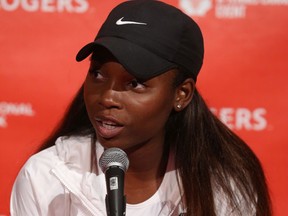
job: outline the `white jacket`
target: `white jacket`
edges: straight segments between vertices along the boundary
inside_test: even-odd
[[[78,216],[83,215],[88,216],[92,215],[97,216],[106,216],[105,200],[106,190],[105,177],[98,165],[95,170],[91,173],[91,138],[87,137],[74,137],[67,139],[61,137],[56,141],[56,145],[36,154],[29,159],[19,173],[13,187],[10,206],[11,216],[69,216]],[[170,161],[166,170],[173,170],[166,173],[163,181],[159,189],[153,196],[143,203],[132,205],[126,204],[126,216],[145,215],[160,215],[165,216],[169,215],[178,216],[182,211],[179,188],[177,187],[176,172],[170,167],[174,164]],[[102,145],[96,144],[96,157],[99,158],[103,151]]]
[[[56,145],[45,150],[31,157],[23,167],[17,177],[12,190],[10,209],[11,216],[106,216],[105,198],[106,194],[106,189],[105,176],[97,164],[92,173],[91,162],[91,138],[87,137],[75,137],[67,138],[61,137],[56,141]],[[126,204],[126,216],[177,216],[182,213],[184,208],[182,205],[180,192],[177,181],[173,158],[173,154],[170,154],[166,172],[163,180],[158,190],[152,197],[140,204]],[[214,196],[217,215],[222,216],[233,216],[238,215],[233,211],[233,207],[229,206],[227,201],[219,189],[214,188]],[[250,206],[239,204],[243,215],[248,216],[255,215],[255,209]],[[96,162],[103,152],[103,147],[97,143],[96,146]],[[239,196],[238,202],[241,203],[241,196]],[[237,187],[235,191],[237,196]]]

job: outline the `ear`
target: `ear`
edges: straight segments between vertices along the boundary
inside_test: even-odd
[[[188,78],[180,84],[176,89],[176,91],[174,103],[174,110],[176,111],[180,111],[182,110],[191,102],[193,95],[195,87],[195,84],[193,79],[192,78]]]

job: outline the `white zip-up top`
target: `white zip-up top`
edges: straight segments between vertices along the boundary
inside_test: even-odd
[[[106,189],[105,176],[97,164],[93,172],[91,172],[91,137],[73,137],[69,138],[61,137],[56,141],[56,145],[36,154],[29,159],[19,173],[12,190],[10,209],[11,209],[11,216],[69,216],[91,216],[106,216],[105,198],[106,194]],[[173,159],[170,155],[166,173],[160,187],[154,195],[144,202],[137,204],[127,204],[126,209],[126,216],[132,216],[142,215],[177,216],[184,211],[181,203],[181,198],[174,167]],[[97,162],[103,152],[103,148],[100,144],[96,143],[96,160]]]
[[[19,173],[13,187],[10,206],[11,216],[106,216],[106,208],[105,203],[106,189],[105,176],[102,172],[97,162],[104,150],[100,144],[96,142],[96,161],[95,166],[91,169],[91,151],[93,143],[91,137],[59,137],[55,145],[34,155],[28,160]],[[138,204],[126,204],[126,216],[177,216],[186,211],[181,202],[181,195],[175,171],[173,154],[170,154],[165,175],[161,184],[156,193],[146,201]],[[225,197],[222,190],[215,185],[213,190],[216,210],[216,215],[223,216],[237,216],[240,214],[234,211],[235,207],[231,206]],[[235,187],[235,196],[237,197],[238,207],[242,215],[255,215],[255,209],[251,204],[242,202],[243,198]],[[232,186],[235,184],[231,181]]]

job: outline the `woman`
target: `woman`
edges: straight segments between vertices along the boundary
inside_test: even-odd
[[[11,215],[106,215],[105,202],[105,178],[98,164],[99,159],[105,148],[118,147],[127,153],[130,165],[125,177],[125,193],[127,198],[126,215],[208,215],[271,215],[270,201],[264,174],[260,162],[248,146],[213,115],[201,97],[195,86],[198,74],[202,65],[204,52],[202,35],[197,23],[177,9],[159,1],[141,1],[124,2],[112,10],[93,42],[86,45],[78,53],[76,59],[80,61],[91,55],[89,72],[84,83],[71,105],[60,127],[44,144],[40,152],[29,159],[19,174],[13,189],[11,201]]]

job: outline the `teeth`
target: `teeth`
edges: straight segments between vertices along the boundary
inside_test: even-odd
[[[117,128],[115,126],[111,125],[103,124],[103,128],[104,127],[107,129],[112,129]]]
[[[112,129],[116,128],[116,127],[115,123],[109,122],[102,122],[102,126],[107,129]]]

